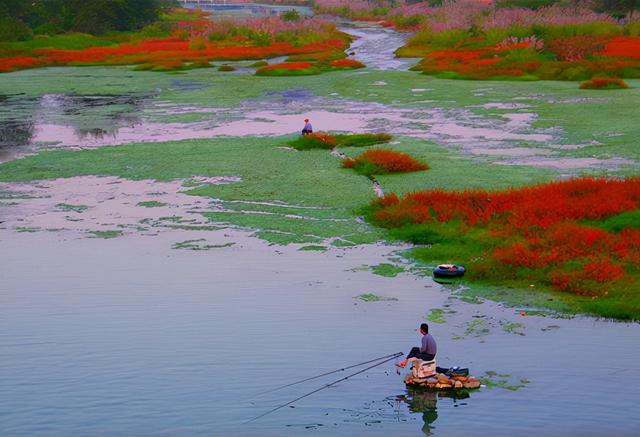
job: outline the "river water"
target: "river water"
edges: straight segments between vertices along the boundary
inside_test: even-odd
[[[302,252],[293,247],[269,246],[236,230],[200,233],[177,231],[109,240],[89,239],[66,233],[20,233],[1,231],[0,342],[3,357],[0,369],[0,427],[3,435],[165,435],[169,434],[240,435],[421,435],[467,435],[630,435],[640,430],[634,389],[640,382],[637,370],[638,325],[598,321],[588,318],[566,319],[521,315],[515,310],[489,303],[474,305],[452,299],[432,281],[406,273],[390,279],[357,268],[383,262],[395,248],[387,246],[363,246],[319,252]],[[518,391],[487,387],[465,399],[440,398],[427,393],[407,393],[391,362],[249,424],[245,421],[343,375],[338,375],[272,393],[260,394],[282,384],[397,351],[405,351],[419,340],[415,328],[432,308],[447,308],[447,324],[430,324],[439,344],[439,363],[469,366],[474,374],[495,371],[531,381]],[[207,251],[173,250],[170,245],[188,238],[235,245]],[[394,298],[398,301],[364,302],[353,298],[365,292]],[[472,320],[487,320],[482,332],[466,333]],[[521,323],[516,333],[499,328],[507,323]]]
[[[11,199],[0,206],[0,435],[381,435],[495,435],[639,435],[640,425],[635,389],[640,383],[638,368],[640,333],[636,324],[534,315],[490,302],[465,303],[428,278],[404,272],[393,278],[375,275],[365,267],[395,260],[397,246],[371,245],[301,252],[298,245],[271,246],[238,229],[184,230],[165,228],[111,239],[87,238],[83,228],[59,230],[50,204],[76,201],[65,182],[41,186],[35,199]],[[517,390],[488,386],[463,399],[407,390],[391,362],[250,423],[246,421],[343,375],[339,374],[269,394],[263,392],[289,382],[409,348],[420,341],[415,329],[433,309],[443,309],[446,323],[430,323],[439,346],[438,364],[470,366],[472,373],[521,387]],[[100,191],[96,202],[104,205],[89,218],[99,224],[137,223],[140,218],[110,202],[114,196],[129,196],[129,202],[153,187],[144,181],[121,192]],[[133,101],[118,100],[106,106],[118,115],[123,107],[143,105],[148,96],[136,96]],[[186,250],[173,247],[184,241],[206,241],[210,250]],[[367,293],[394,299],[367,303],[355,297]],[[4,184],[0,191],[26,192],[26,185]],[[3,132],[28,131],[28,125],[3,125]],[[185,209],[198,208],[198,201],[183,195]],[[66,111],[65,116],[83,122],[83,111]],[[97,180],[77,181],[78,186],[91,187]],[[88,187],[73,195],[91,197]],[[376,33],[375,28],[357,30],[363,35]],[[362,42],[358,54],[367,52],[368,43]],[[49,112],[60,102],[47,102]],[[107,180],[100,189],[119,181]]]

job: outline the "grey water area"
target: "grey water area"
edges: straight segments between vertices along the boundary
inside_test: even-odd
[[[297,246],[270,246],[242,231],[227,229],[211,232],[169,230],[154,236],[135,235],[107,240],[87,238],[71,233],[0,231],[0,354],[0,432],[4,435],[440,435],[638,435],[640,425],[634,388],[640,384],[637,367],[640,332],[635,324],[609,322],[580,317],[571,319],[520,315],[518,310],[491,303],[469,304],[454,298],[430,279],[403,272],[394,278],[378,276],[361,267],[385,262],[399,248],[382,244],[330,249],[326,252],[299,251]],[[439,342],[438,364],[468,366],[476,376],[491,370],[522,387],[516,390],[488,386],[461,398],[406,389],[392,361],[247,424],[248,420],[349,373],[344,372],[278,391],[266,391],[294,381],[409,348],[419,341],[415,328],[433,308],[444,309],[445,324],[431,323],[431,331]],[[199,238],[218,243],[235,243],[204,251],[170,249],[176,241]],[[365,292],[396,299],[368,303],[355,298]]]

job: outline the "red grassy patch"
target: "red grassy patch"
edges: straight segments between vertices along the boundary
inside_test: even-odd
[[[362,63],[358,61],[350,59],[343,59],[339,60],[335,60],[330,62],[330,66],[332,67],[341,68],[351,68],[353,69],[362,68],[366,66]]]
[[[547,284],[562,290],[584,295],[604,294],[612,284],[627,279],[626,266],[637,266],[640,261],[640,230],[627,227],[620,232],[609,232],[590,224],[624,212],[640,209],[640,177],[622,180],[616,179],[582,178],[502,191],[473,190],[458,192],[435,190],[407,194],[402,199],[392,194],[374,202],[373,220],[383,226],[393,228],[411,224],[449,224],[465,233],[472,229],[476,230],[473,238],[481,238],[468,247],[484,247],[484,253],[470,253],[468,258],[479,260],[475,268],[484,277],[509,274],[540,279],[541,273]]]
[[[624,80],[617,78],[594,78],[587,81],[582,82],[580,86],[581,89],[625,89],[629,87]]]
[[[619,36],[614,38],[608,43],[606,45],[601,55],[613,57],[632,58],[640,58],[640,37]]]
[[[107,47],[92,47],[81,50],[37,49],[33,51],[33,57],[14,57],[0,58],[0,71],[8,71],[39,66],[83,65],[92,64],[122,65],[143,64],[160,65],[164,63],[181,64],[187,62],[204,63],[215,60],[261,59],[279,56],[343,50],[346,42],[338,39],[331,39],[324,42],[310,44],[299,47],[287,42],[275,42],[267,46],[238,45],[218,46],[202,39],[195,43],[175,37],[163,38],[145,39],[138,43],[128,43]],[[307,68],[300,65],[311,65],[307,63],[286,63],[284,69]]]
[[[285,70],[294,70],[307,69],[313,66],[308,62],[286,62],[284,63],[273,64],[266,66],[262,67],[257,71]]]
[[[0,58],[0,72],[7,72],[20,69],[32,68],[39,65],[40,59],[32,57],[14,57],[12,58]]]
[[[369,168],[373,174],[388,173],[411,172],[429,169],[428,165],[417,160],[407,154],[387,149],[379,149],[375,150],[369,150],[364,152],[355,158],[347,158],[342,161],[343,168]]]

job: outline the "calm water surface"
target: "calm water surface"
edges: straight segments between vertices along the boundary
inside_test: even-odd
[[[637,370],[639,335],[638,325],[603,322],[585,318],[569,320],[519,316],[516,311],[491,304],[474,305],[453,301],[430,280],[403,274],[390,279],[351,269],[382,262],[393,247],[368,246],[317,253],[266,245],[241,233],[224,233],[237,245],[205,252],[172,250],[170,245],[185,238],[182,232],[107,240],[91,239],[48,233],[15,233],[0,230],[0,306],[2,310],[0,322],[0,429],[3,435],[160,435],[185,433],[215,435],[391,435],[467,435],[508,435],[527,434],[548,435],[632,435],[640,429],[634,390],[640,383]],[[330,378],[259,396],[265,390],[301,378],[408,348],[419,340],[414,328],[431,309],[445,306],[454,311],[445,325],[431,324],[439,345],[439,363],[468,365],[476,375],[492,370],[531,380],[522,390],[484,389],[465,399],[438,398],[424,393],[408,393],[391,362],[247,425],[246,420],[334,379]],[[523,336],[495,329],[486,335],[453,340],[475,316],[524,323]],[[391,302],[360,302],[353,297],[368,292],[399,299]]]

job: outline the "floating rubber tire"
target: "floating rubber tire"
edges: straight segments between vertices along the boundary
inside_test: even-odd
[[[455,265],[440,265],[433,269],[433,276],[436,278],[458,278],[463,276],[465,272],[465,268],[463,266]]]

